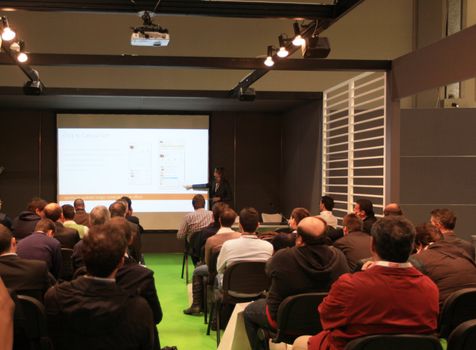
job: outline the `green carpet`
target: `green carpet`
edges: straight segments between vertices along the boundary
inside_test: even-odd
[[[192,316],[184,315],[182,311],[188,306],[187,288],[185,284],[185,279],[180,278],[182,259],[182,254],[145,254],[145,260],[148,268],[154,271],[155,282],[164,315],[162,321],[158,326],[161,344],[162,347],[175,345],[180,350],[189,350],[193,349],[208,350],[216,349],[216,335],[213,330],[209,336],[205,335],[207,326],[204,322],[203,316]],[[189,271],[190,281],[192,275],[193,267],[190,263]]]

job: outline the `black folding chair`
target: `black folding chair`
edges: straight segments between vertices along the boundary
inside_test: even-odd
[[[327,292],[305,293],[287,297],[282,302],[279,307],[277,317],[277,325],[278,327],[276,331],[270,331],[269,335],[274,343],[278,343],[283,342],[291,345],[297,337],[304,335],[312,335],[316,334],[322,330],[319,313],[317,309],[322,300],[327,296]]]
[[[59,278],[66,281],[71,281],[74,273],[74,270],[72,262],[73,249],[65,248],[61,248],[62,260],[62,264],[60,272]]]
[[[210,315],[214,314],[216,318],[217,336],[217,347],[220,342],[220,315],[223,305],[228,304],[236,304],[256,300],[264,296],[264,292],[268,290],[269,286],[269,280],[265,272],[265,266],[266,262],[260,261],[239,261],[227,266],[223,278],[223,286],[221,290],[215,290],[214,297],[214,301]],[[210,334],[211,322],[211,318],[207,330],[207,335]]]
[[[208,268],[209,274],[203,277],[203,289],[202,287],[203,295],[203,299],[204,323],[207,324],[208,320],[207,321],[208,313],[208,291],[213,288],[213,284],[215,280],[217,273],[217,262],[218,256],[220,252],[220,249],[216,249],[218,250],[213,251],[210,257],[209,262]],[[211,320],[212,315],[210,315]]]
[[[14,318],[14,349],[48,350],[53,349],[52,343],[48,336],[45,310],[43,304],[36,299],[25,295],[18,295],[13,298],[16,306]]]
[[[448,341],[447,350],[472,350],[476,349],[476,319],[461,323],[460,325],[456,327],[450,335]]]
[[[355,339],[349,342],[345,348],[345,350],[442,350],[439,340],[436,336],[426,335],[400,334],[396,334],[394,335],[371,335]]]
[[[476,288],[468,288],[457,291],[449,296],[443,305],[440,315],[440,337],[444,338],[448,338],[451,333],[457,326],[466,321],[476,319]]]
[[[193,251],[192,251],[195,239],[199,236],[200,231],[192,233],[189,240],[185,236],[184,243],[183,257],[182,266],[181,277],[183,280],[184,276],[184,272],[185,270],[186,279],[186,283],[188,286],[189,280],[189,257],[193,257]],[[196,263],[194,259],[192,258],[195,266]]]

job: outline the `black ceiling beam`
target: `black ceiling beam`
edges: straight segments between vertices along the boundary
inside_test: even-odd
[[[335,4],[333,18],[331,19],[325,19],[317,21],[308,26],[301,32],[301,36],[307,38],[321,33],[365,0],[342,0]],[[249,74],[240,81],[234,88],[230,90],[230,96],[237,96],[241,89],[245,90],[269,72],[269,71],[274,69],[274,65],[272,69],[260,68]],[[290,56],[301,48],[295,47],[291,44],[287,44],[287,48]],[[277,54],[273,57],[277,62]]]
[[[338,5],[332,5],[293,3],[285,3],[233,1],[185,0],[161,0],[156,12],[160,14],[171,15],[211,16],[226,17],[251,18],[277,18],[300,19],[314,19],[333,18]],[[83,12],[135,13],[144,10],[153,11],[157,0],[135,0],[133,4],[132,0],[114,1],[103,0],[93,1],[68,0],[64,1],[26,1],[19,0],[15,1],[2,1],[0,9],[9,8],[21,10],[40,11]]]
[[[263,58],[257,58],[225,57],[199,57],[177,56],[146,56],[124,55],[97,55],[75,54],[55,54],[29,53],[29,65],[37,66],[74,67],[78,66],[101,67],[174,67],[208,69],[252,70],[263,68]],[[319,59],[282,59],[275,62],[274,70],[298,71],[344,71],[367,70],[386,70],[390,69],[391,61],[383,60]],[[0,65],[8,65],[17,64],[7,54],[0,54]]]

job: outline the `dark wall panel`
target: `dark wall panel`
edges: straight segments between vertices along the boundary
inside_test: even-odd
[[[253,206],[261,212],[280,212],[280,176],[281,152],[281,120],[280,115],[263,113],[253,113],[221,112],[212,114],[210,121],[210,166],[220,165],[226,168],[227,177],[232,185],[234,192],[234,206],[237,211],[246,206]]]
[[[401,113],[401,202],[406,214],[416,223],[426,222],[432,209],[445,207],[454,210],[458,218],[456,231],[468,240],[474,232],[474,216],[476,212],[476,185],[474,181],[476,177],[476,140],[473,135],[476,128],[476,113],[474,109],[451,109],[407,110],[403,109]]]
[[[283,214],[289,215],[294,207],[306,207],[314,214],[319,214],[319,204],[321,192],[321,173],[322,169],[321,160],[321,139],[322,107],[321,101],[318,101],[305,105],[286,114],[283,118],[283,161],[281,195]]]
[[[0,139],[0,166],[4,166],[5,170],[0,176],[0,195],[4,203],[4,211],[12,216],[24,209],[28,201],[34,196],[39,196],[52,201],[56,198],[56,121],[54,113],[42,112],[15,112],[1,111],[0,115],[2,126],[2,135]]]

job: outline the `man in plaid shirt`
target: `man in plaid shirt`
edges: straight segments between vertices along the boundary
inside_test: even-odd
[[[211,224],[213,221],[213,215],[212,211],[206,210],[205,207],[205,200],[202,194],[198,194],[193,197],[192,202],[194,212],[186,214],[178,230],[177,235],[178,239],[186,238],[189,242],[191,234],[200,231]]]

